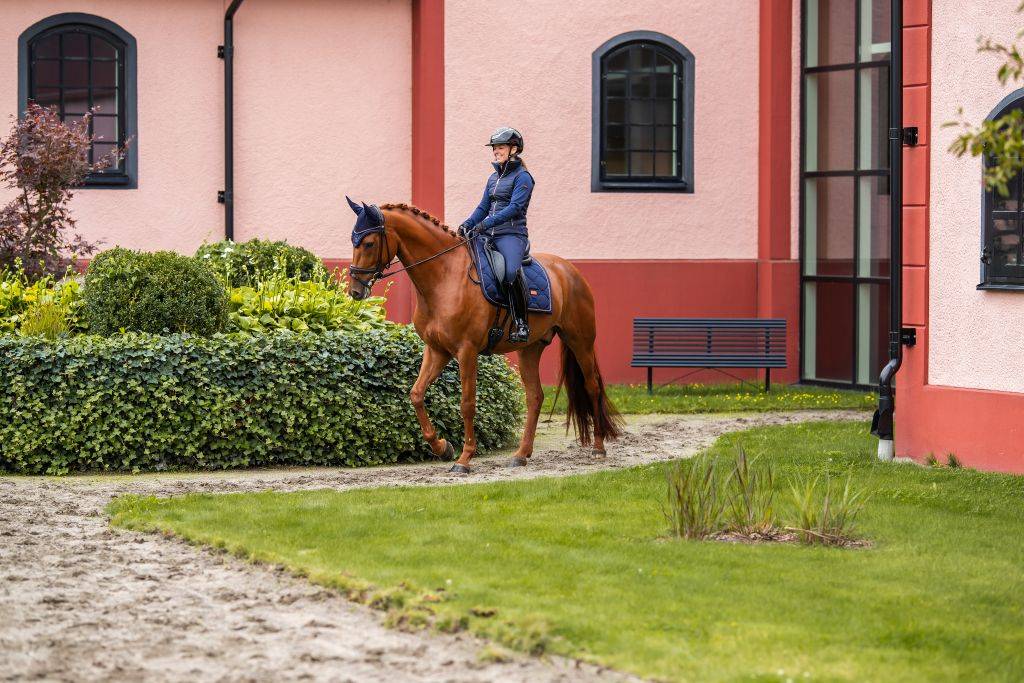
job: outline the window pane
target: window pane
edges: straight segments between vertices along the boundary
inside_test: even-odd
[[[88,87],[89,83],[89,65],[88,61],[72,61],[64,60],[62,63],[62,85],[65,87]]]
[[[625,149],[626,145],[626,127],[622,125],[608,125],[605,129],[605,145],[606,149],[615,150]]]
[[[856,2],[852,0],[808,0],[806,5],[807,13],[807,37],[806,54],[807,66],[815,66],[848,63],[854,61],[855,21]]]
[[[88,59],[88,35],[82,33],[66,32],[62,34],[63,40],[63,57],[66,59]]]
[[[110,43],[97,36],[92,36],[92,54],[93,58],[108,59],[116,59],[118,55],[116,47]]]
[[[60,107],[60,89],[56,88],[45,88],[41,87],[35,89],[34,101],[39,105],[45,107]]]
[[[63,92],[65,113],[71,113],[84,114],[88,109],[88,89],[65,89]]]
[[[32,44],[33,58],[59,58],[60,54],[60,34],[54,34],[36,41]]]
[[[674,155],[670,153],[659,153],[655,155],[655,175],[663,177],[676,176],[675,165],[673,160]]]
[[[626,101],[621,99],[614,99],[610,98],[607,100],[606,111],[607,122],[612,123],[624,123],[626,118]]]
[[[113,88],[118,86],[117,77],[117,62],[111,61],[97,61],[91,63],[92,73],[92,85],[95,87],[109,87]]]
[[[638,151],[641,150],[649,150],[653,149],[653,129],[649,126],[630,126],[630,149]]]
[[[853,382],[854,331],[853,326],[853,284],[844,282],[804,282],[804,374],[809,379]]]
[[[94,89],[92,93],[93,97],[93,103],[97,110],[106,114],[118,114],[116,90],[102,89],[100,90]]]
[[[608,71],[624,71],[628,70],[629,61],[629,47],[618,50],[610,55],[606,60],[606,67]]]
[[[667,74],[655,74],[655,96],[670,98],[678,95],[675,88],[677,80],[676,76]]]
[[[890,209],[889,176],[881,177],[864,177],[859,180],[859,206],[858,249],[859,253],[858,274],[862,276],[873,276],[888,277],[890,273]]]
[[[666,124],[670,125],[675,123],[676,105],[676,100],[655,100],[655,123],[660,124]]]
[[[84,115],[66,115],[64,119],[65,124],[69,126],[77,126],[81,125],[84,121]]]
[[[33,65],[33,72],[32,74],[33,84],[37,86],[44,86],[48,85],[55,86],[60,84],[60,62],[56,60],[37,60]]]
[[[673,151],[675,148],[674,138],[673,134],[674,128],[670,126],[660,126],[656,128],[655,139],[656,149],[662,151]]]
[[[804,265],[806,275],[853,275],[854,240],[853,219],[854,184],[852,178],[811,178],[805,180]]]
[[[862,284],[858,286],[858,382],[862,384],[877,384],[881,371],[888,359],[888,341],[890,306],[889,284]]]
[[[852,170],[854,166],[854,128],[853,124],[854,94],[854,72],[850,70],[806,75],[805,90],[805,162],[807,171],[824,170]]]
[[[639,71],[643,70],[648,71],[653,70],[655,61],[655,51],[651,48],[634,46],[630,48],[631,58],[630,69],[634,71]]]
[[[891,0],[861,0],[861,36],[859,50],[859,61],[873,61],[889,59],[891,50],[890,38],[891,32]]]
[[[1021,263],[1021,240],[1018,222],[1016,218],[993,218],[993,233],[991,262],[993,274],[1005,276],[1016,274],[1017,268]]]
[[[655,70],[660,73],[676,75],[677,71],[677,65],[671,58],[666,55],[660,53],[656,53]]]
[[[627,161],[626,152],[618,151],[613,152],[607,152],[605,155],[605,171],[606,175],[619,175],[623,176],[627,174]]]
[[[631,154],[630,164],[631,162],[630,176],[649,176],[653,174],[653,155],[648,152],[635,152]]]
[[[655,75],[651,73],[634,73],[630,75],[631,91],[631,97],[650,97],[652,94],[652,81]]]
[[[1005,198],[998,190],[991,190],[990,192],[993,209],[996,211],[1015,211],[1019,210],[1020,204],[1020,194],[1021,190],[1020,175],[1017,175],[1014,179],[1007,183],[1008,194]]]
[[[93,132],[97,139],[108,142],[116,142],[118,139],[117,124],[117,116],[94,116],[93,121]]]
[[[609,73],[605,75],[605,96],[614,97],[626,97],[626,83],[627,75],[623,73]]]
[[[652,102],[648,100],[630,101],[630,122],[636,124],[648,124],[652,123]]]
[[[93,162],[98,163],[104,161],[113,151],[116,145],[101,143],[93,143]],[[113,164],[106,169],[107,172],[115,172],[119,169],[116,164]]]
[[[860,109],[859,118],[860,134],[859,169],[889,169],[888,129],[889,125],[889,71],[887,67],[862,69],[860,76]]]

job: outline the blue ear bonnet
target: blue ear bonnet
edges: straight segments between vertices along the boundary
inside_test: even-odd
[[[351,235],[353,247],[357,247],[368,235],[376,233],[382,233],[384,230],[384,218],[382,212],[376,205],[358,204],[354,202],[346,196],[349,204],[353,211],[357,215],[357,219]]]

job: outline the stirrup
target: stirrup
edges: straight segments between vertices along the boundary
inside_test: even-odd
[[[530,333],[529,327],[524,320],[514,320],[509,333],[508,340],[512,343],[523,343],[528,341]]]

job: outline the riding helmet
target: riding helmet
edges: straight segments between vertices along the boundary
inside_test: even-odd
[[[484,146],[491,146],[501,144],[515,145],[517,148],[517,153],[523,152],[524,146],[523,137],[519,131],[510,127],[500,127],[491,135],[489,143]]]

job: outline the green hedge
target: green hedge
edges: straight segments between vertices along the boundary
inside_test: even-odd
[[[273,275],[281,274],[303,280],[310,280],[318,270],[323,269],[323,263],[315,254],[304,248],[291,245],[284,241],[267,241],[254,238],[245,242],[237,243],[229,240],[203,245],[196,251],[196,257],[208,263],[230,286],[237,287],[253,284]]]
[[[35,338],[0,336],[0,469],[13,472],[58,474],[74,471],[135,471],[287,465],[374,465],[430,456],[407,395],[418,371],[423,343],[408,326],[391,325],[363,333],[297,334],[285,331],[256,337],[128,334],[105,338],[87,334],[51,342]],[[503,357],[481,357],[476,425],[481,450],[512,444],[519,428],[523,400],[518,379]],[[461,440],[460,385],[455,364],[449,366],[428,393],[428,408],[441,434],[457,444]]]
[[[89,265],[86,275],[83,314],[90,332],[101,335],[117,334],[121,330],[158,334],[164,331],[210,335],[224,330],[227,322],[228,306],[227,293],[209,265],[201,260],[167,251],[149,253],[115,248],[98,255]]]

